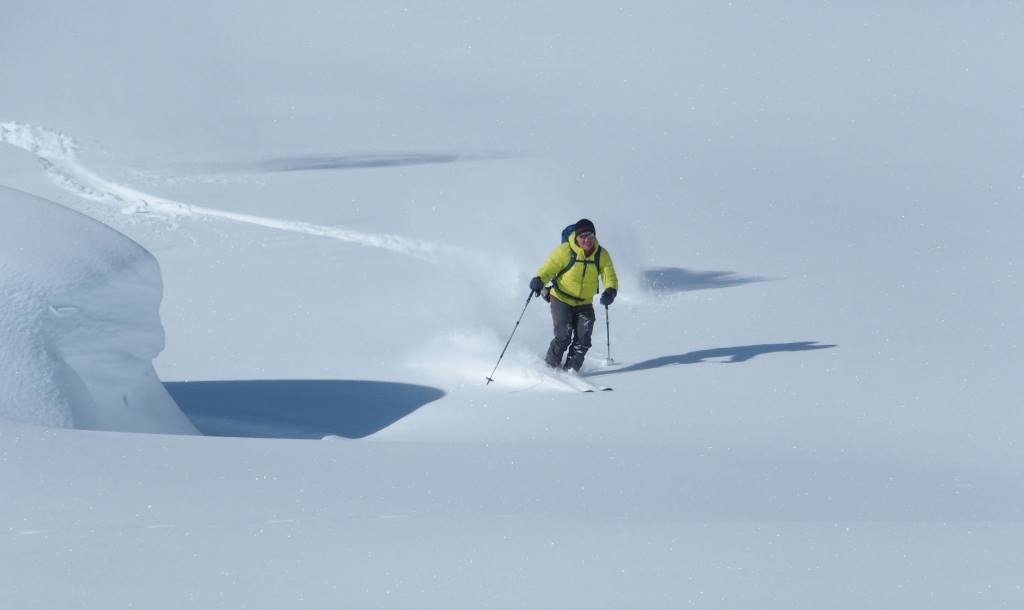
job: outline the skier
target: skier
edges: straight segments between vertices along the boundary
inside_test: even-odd
[[[599,302],[606,307],[612,304],[617,294],[618,283],[610,253],[598,244],[593,223],[585,217],[566,229],[572,229],[565,241],[555,248],[530,281],[530,288],[534,294],[549,300],[554,327],[554,336],[546,353],[545,362],[549,367],[578,372],[591,345],[591,338],[596,317],[592,301],[599,289],[598,278],[605,287]],[[563,366],[562,359],[568,347],[568,353]],[[548,282],[553,284],[548,288],[544,288]]]

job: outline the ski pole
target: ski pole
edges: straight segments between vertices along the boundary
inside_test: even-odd
[[[615,363],[611,356],[610,347],[610,330],[609,313],[609,309],[608,305],[605,305],[606,317],[606,327],[607,353],[605,364],[608,365]]]
[[[493,380],[494,382],[493,376],[505,353],[525,313],[530,301],[535,293],[531,290],[528,295],[525,305],[518,319],[517,320],[512,332],[501,353],[495,366],[490,375],[486,378],[488,382],[484,385],[489,385]]]

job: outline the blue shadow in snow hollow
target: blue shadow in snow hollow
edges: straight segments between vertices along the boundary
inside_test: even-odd
[[[444,396],[445,392],[433,387],[389,382],[341,380],[238,380],[230,381],[168,382],[163,384],[177,404],[202,434],[210,436],[304,439],[318,439],[331,435],[354,439],[366,437],[387,427],[421,407]]]

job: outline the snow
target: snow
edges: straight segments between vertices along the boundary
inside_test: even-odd
[[[801,10],[785,3],[636,3],[628,7],[575,3],[338,3],[152,5],[116,0],[97,5],[16,2],[0,11],[0,189],[0,482],[0,608],[338,607],[553,608],[1014,608],[1024,605],[1024,532],[1019,361],[1023,206],[1021,8],[1010,4],[912,8],[876,2]],[[615,258],[621,291],[609,312],[611,367],[602,307],[584,379],[615,390],[581,394],[548,377],[540,361],[552,331],[544,302],[531,301],[490,386],[485,381],[524,307],[528,282],[565,223],[587,216]]]
[[[50,202],[1,186],[0,197],[5,221],[0,228],[0,291],[3,301],[2,351],[0,355],[0,414],[7,420],[50,426],[142,432],[195,433],[195,428],[173,402],[154,371],[152,361],[163,347],[163,332],[158,313],[162,283],[156,260],[139,245],[98,222]]]

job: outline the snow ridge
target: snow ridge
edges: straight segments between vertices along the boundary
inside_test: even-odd
[[[121,205],[125,214],[144,213],[171,219],[217,219],[256,225],[271,229],[322,237],[383,249],[425,260],[432,260],[441,248],[435,244],[384,233],[365,233],[338,226],[330,226],[237,213],[198,206],[153,195],[106,179],[96,174],[81,163],[77,157],[78,144],[67,134],[19,122],[1,122],[0,127],[0,141],[27,151],[36,156],[50,175],[64,188],[81,197]]]
[[[196,434],[196,430],[174,402],[158,378],[151,362],[164,347],[164,335],[158,312],[163,290],[159,264],[147,250],[103,224],[52,202],[0,186],[0,202],[6,223],[0,224],[0,330],[0,419],[46,426],[102,430]]]

